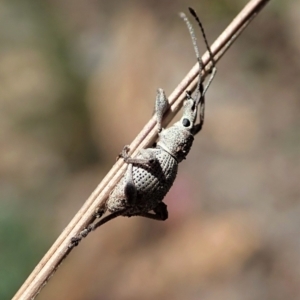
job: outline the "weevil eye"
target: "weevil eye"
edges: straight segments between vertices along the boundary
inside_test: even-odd
[[[182,125],[185,127],[189,127],[190,125],[191,124],[189,119],[185,118],[182,120]]]

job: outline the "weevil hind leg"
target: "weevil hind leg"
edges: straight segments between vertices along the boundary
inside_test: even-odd
[[[103,218],[97,222],[88,226],[88,230],[89,232],[93,231],[104,224],[113,219],[117,217],[125,214],[128,209],[126,208],[115,212],[113,212]]]
[[[82,239],[88,236],[88,234],[109,221],[117,217],[126,213],[127,209],[127,208],[116,212],[114,212],[108,215],[97,222],[89,225],[76,236],[72,238],[68,248],[71,249],[77,246]]]

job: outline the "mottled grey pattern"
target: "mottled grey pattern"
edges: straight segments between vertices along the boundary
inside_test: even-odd
[[[132,179],[137,192],[136,199],[127,199],[125,192],[125,187],[127,183],[127,179],[130,174],[125,174],[119,183],[110,195],[106,204],[107,208],[111,213],[125,208],[129,208],[124,215],[129,216],[138,214],[142,212],[148,212],[154,209],[162,200],[173,184],[177,174],[178,164],[174,157],[173,157],[165,151],[158,149],[147,149],[155,154],[155,160],[143,165],[133,164],[132,168],[128,167],[126,172],[132,172]],[[143,156],[139,154],[136,158],[143,158]]]

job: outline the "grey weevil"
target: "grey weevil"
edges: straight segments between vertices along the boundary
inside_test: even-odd
[[[190,91],[186,91],[186,99],[183,108],[183,114],[180,120],[170,127],[166,129],[162,129],[162,120],[164,113],[169,107],[168,100],[162,88],[158,89],[156,98],[155,109],[159,139],[155,147],[140,150],[136,157],[133,158],[128,155],[129,147],[125,146],[119,156],[119,158],[123,158],[128,165],[126,172],[109,196],[104,208],[99,209],[96,213],[96,217],[100,218],[107,210],[111,213],[94,224],[90,224],[87,228],[80,232],[78,236],[73,237],[69,246],[71,248],[77,245],[83,237],[87,237],[88,233],[114,218],[118,216],[140,216],[157,220],[166,220],[168,217],[167,205],[162,201],[170,189],[176,177],[179,163],[188,155],[193,143],[194,137],[202,128],[204,122],[205,94],[215,75],[216,71],[215,62],[202,25],[195,11],[191,8],[188,9],[197,22],[200,28],[209,54],[212,67],[210,77],[205,87],[203,85],[203,81],[201,74],[203,67],[192,26],[184,13],[179,13],[186,23],[190,33],[199,66],[199,76],[195,94],[193,98]],[[195,123],[199,114],[199,123]]]

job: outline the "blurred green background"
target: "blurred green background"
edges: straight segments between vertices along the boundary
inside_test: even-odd
[[[212,300],[300,299],[300,103],[299,99],[300,47],[300,1],[275,1],[269,3],[218,64],[218,73],[207,95],[206,118],[204,129],[197,137],[188,159],[180,165],[178,178],[166,199],[169,209],[169,219],[163,223],[140,218],[118,218],[89,236],[71,254],[37,299],[61,299],[84,300],[109,299],[192,299]],[[109,169],[123,146],[131,141],[151,116],[157,87],[164,88],[168,96],[196,61],[188,31],[177,13],[191,6],[196,9],[205,27],[208,38],[211,44],[248,1],[230,0],[174,1],[34,0],[0,0],[0,300],[11,298]],[[201,52],[205,51],[199,31],[196,27]]]

